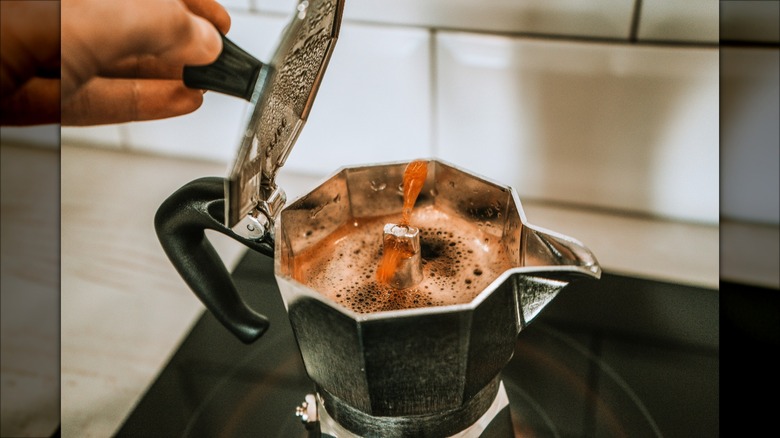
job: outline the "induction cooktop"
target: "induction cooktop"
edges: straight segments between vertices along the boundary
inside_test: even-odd
[[[518,335],[514,355],[502,375],[509,399],[516,437],[717,437],[719,433],[719,291],[606,273],[601,280],[576,282],[567,286],[532,324]],[[273,260],[249,250],[232,273],[237,286],[246,301],[271,321],[271,328],[260,340],[249,346],[238,341],[207,312],[203,313],[117,432],[116,437],[306,437],[308,433],[295,414],[295,409],[315,387],[306,375],[273,274]]]

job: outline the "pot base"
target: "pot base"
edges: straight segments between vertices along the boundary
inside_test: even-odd
[[[514,437],[509,401],[503,382],[498,381],[498,387],[492,402],[478,419],[459,432],[449,433],[448,438],[510,438]],[[363,414],[360,419],[360,423],[367,428],[366,432],[372,436],[376,428],[381,429],[382,436],[393,437],[409,436],[410,431],[421,433],[425,436],[444,436],[435,429],[439,425],[448,424],[444,427],[451,427],[451,422],[442,419],[425,418],[421,416],[405,417],[373,417]],[[317,411],[319,418],[320,438],[358,438],[365,435],[357,434],[349,430],[337,422],[330,414],[325,406],[328,402],[319,394],[317,398]],[[463,409],[471,411],[484,404],[479,399],[480,393],[474,402]],[[491,389],[496,386],[492,383],[486,388],[485,394],[492,393]],[[465,413],[461,411],[456,414],[461,416]]]

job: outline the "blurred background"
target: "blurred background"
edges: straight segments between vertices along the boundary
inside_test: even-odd
[[[780,327],[776,293],[780,285],[780,198],[778,112],[780,100],[780,5],[779,1],[569,0],[348,0],[340,38],[309,120],[279,177],[314,182],[347,165],[437,157],[516,188],[523,202],[566,210],[568,219],[593,218],[576,212],[597,212],[600,218],[628,218],[642,223],[647,236],[593,239],[575,232],[599,254],[600,244],[625,249],[604,260],[606,269],[643,274],[633,252],[676,253],[704,271],[690,275],[694,285],[717,289],[719,280],[773,294],[767,299],[746,299],[728,291],[724,322],[755,338]],[[153,237],[150,215],[139,214],[134,202],[155,208],[166,195],[191,178],[205,174],[226,175],[248,115],[245,101],[209,92],[201,109],[189,115],[165,120],[80,128],[67,127],[3,128],[3,370],[4,394],[7,370],[22,370],[13,378],[25,379],[25,366],[6,367],[8,344],[31,364],[48,355],[9,341],[8,321],[27,319],[25,310],[44,308],[34,300],[20,307],[7,304],[11,284],[16,255],[24,245],[54,261],[51,281],[35,286],[56,292],[33,295],[57,303],[59,247],[52,243],[60,224],[41,233],[37,220],[51,216],[51,207],[59,198],[59,147],[68,145],[68,168],[63,160],[63,218],[85,230],[63,228],[62,292],[73,299],[63,299],[63,393],[82,391],[66,410],[74,420],[70,430],[112,433],[201,309],[166,263]],[[233,19],[228,37],[261,60],[268,60],[297,1],[293,0],[223,0]],[[116,193],[129,194],[135,173],[96,171],[86,151],[119,152],[130,170],[140,165],[152,170],[154,189],[117,200]],[[151,288],[182,290],[180,297],[165,297],[167,307],[156,309],[142,284],[143,274],[163,272],[170,277],[150,280]],[[143,222],[143,228],[123,228],[125,240],[112,231],[97,237],[107,244],[89,247],[95,224],[113,220]],[[114,268],[106,258],[67,260],[69,251],[97,249],[104,255],[123,245],[133,250],[117,257],[127,272]],[[18,153],[18,144],[42,152],[28,163],[50,163],[49,169],[35,174]],[[156,158],[188,164],[191,173],[174,180]],[[120,357],[120,365],[103,366],[129,343],[144,357]],[[125,202],[128,209],[97,214],[89,204]],[[37,186],[44,195],[13,194],[11,188]],[[56,341],[59,322],[55,314],[45,334]],[[34,233],[48,244],[33,248],[26,237]],[[82,201],[78,195],[102,185],[100,193]],[[22,235],[12,227],[14,217],[31,233]],[[43,386],[58,378],[45,371]],[[36,422],[23,417],[19,431]],[[151,267],[128,262],[149,258]],[[187,314],[174,325],[173,312]],[[146,325],[133,319],[145,311]],[[77,179],[95,173],[102,179]]]

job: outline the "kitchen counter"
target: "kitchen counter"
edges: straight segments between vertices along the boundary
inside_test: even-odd
[[[201,176],[226,174],[225,164],[140,154],[127,151],[63,145],[61,151],[61,409],[63,437],[106,437],[115,432],[173,353],[203,308],[169,263],[156,239],[152,218],[157,208],[167,196],[187,182]],[[579,239],[595,252],[605,271],[713,288],[718,286],[718,227],[674,222],[525,202],[524,206],[529,222]],[[278,180],[291,200],[313,188],[320,178],[282,173]],[[230,269],[246,250],[240,245],[217,233],[208,235]]]

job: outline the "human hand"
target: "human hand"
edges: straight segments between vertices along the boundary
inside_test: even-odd
[[[186,88],[181,80],[183,65],[201,65],[213,62],[221,52],[222,44],[218,31],[226,34],[230,26],[230,17],[222,6],[213,0],[132,0],[108,2],[104,0],[61,0],[61,27],[58,1],[2,2],[3,17],[15,16],[11,23],[3,22],[4,42],[0,66],[4,76],[1,90],[3,122],[22,124],[56,122],[61,99],[61,124],[66,125],[87,125],[157,119],[189,113],[202,105],[202,91]],[[50,77],[55,65],[61,68],[60,79]],[[61,30],[61,58],[59,51]]]

